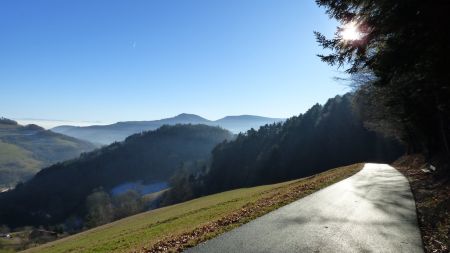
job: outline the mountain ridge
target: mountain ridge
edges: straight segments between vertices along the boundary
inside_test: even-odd
[[[282,118],[274,118],[252,115],[245,115],[227,116],[217,120],[210,120],[195,114],[182,113],[173,117],[165,118],[157,120],[141,121],[122,121],[107,125],[77,126],[64,125],[55,127],[49,130],[55,132],[65,134],[76,138],[89,141],[94,143],[109,144],[113,142],[120,141],[133,134],[145,131],[154,130],[164,125],[189,124],[204,124],[212,126],[219,126],[234,133],[244,132],[252,128],[258,128],[264,125],[286,120]]]

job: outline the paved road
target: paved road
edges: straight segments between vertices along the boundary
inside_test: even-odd
[[[362,171],[351,177],[261,217],[249,223],[191,249],[187,252],[201,252],[216,253],[237,252],[241,253],[256,252],[393,252],[403,252],[408,253],[423,252],[420,232],[418,227],[414,200],[407,179],[396,170],[388,165],[378,164],[366,164]]]

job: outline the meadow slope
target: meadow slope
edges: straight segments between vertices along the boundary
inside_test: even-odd
[[[150,211],[133,216],[43,245],[27,250],[26,252],[159,252],[178,250],[190,247],[260,216],[281,206],[285,205],[354,174],[360,170],[363,164],[356,164],[334,169],[309,177],[281,183],[233,190],[203,197],[182,203]]]

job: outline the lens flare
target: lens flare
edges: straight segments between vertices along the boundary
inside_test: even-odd
[[[361,38],[361,33],[358,28],[357,24],[355,22],[351,22],[346,24],[342,27],[340,34],[343,40],[348,41],[357,40]]]

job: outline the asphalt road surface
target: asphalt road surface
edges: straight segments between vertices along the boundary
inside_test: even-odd
[[[251,252],[366,252],[403,252],[408,253],[423,252],[422,242],[417,222],[415,203],[407,179],[394,168],[384,164],[366,164],[360,172],[351,177],[272,212],[242,226],[188,250],[187,252],[223,253],[230,252],[246,253]]]

